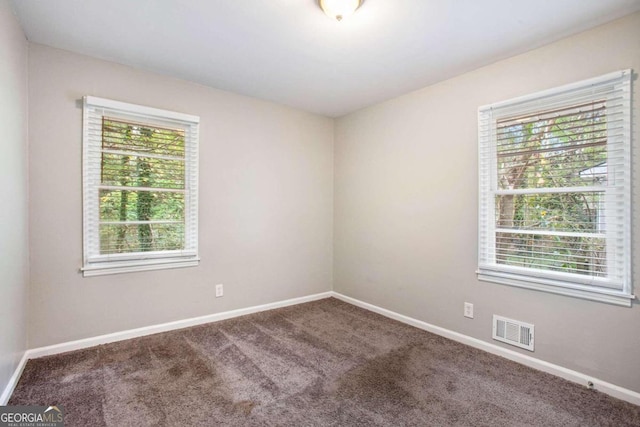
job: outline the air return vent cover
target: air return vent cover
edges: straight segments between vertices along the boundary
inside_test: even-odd
[[[534,351],[534,325],[494,315],[493,318],[493,339],[509,344],[526,349],[530,351]]]

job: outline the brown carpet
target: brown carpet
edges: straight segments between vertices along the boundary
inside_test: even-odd
[[[609,396],[383,317],[333,298],[186,329],[144,337],[29,361],[9,404],[64,405],[67,426],[206,426],[221,425],[256,426],[640,426],[640,408]]]

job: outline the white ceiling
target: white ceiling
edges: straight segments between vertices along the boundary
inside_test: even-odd
[[[30,41],[52,46],[197,82],[217,88],[268,100],[328,116],[336,117],[528,50],[639,10],[639,0],[369,0],[348,20],[336,23],[322,13],[314,0],[13,0],[13,6]]]

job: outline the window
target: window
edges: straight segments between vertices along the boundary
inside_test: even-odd
[[[630,230],[630,83],[631,69],[539,93],[479,108],[479,257],[478,278],[483,280],[629,306],[633,298],[631,286]]]
[[[198,117],[88,96],[84,98],[83,123],[83,275],[89,276],[155,269],[194,266],[198,264]]]

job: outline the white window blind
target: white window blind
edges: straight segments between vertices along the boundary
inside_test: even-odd
[[[633,297],[631,288],[630,167],[631,70],[626,70],[544,92],[479,108],[479,272],[479,279],[629,306]]]
[[[198,264],[198,117],[88,96],[84,100],[83,123],[83,186],[84,264],[82,269],[85,276],[155,269],[192,266]]]

